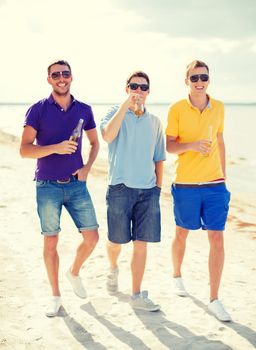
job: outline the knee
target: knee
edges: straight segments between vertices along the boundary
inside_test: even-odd
[[[147,242],[141,241],[134,241],[134,254],[139,255],[144,255],[147,251]]]
[[[176,229],[175,238],[174,236],[174,241],[178,244],[185,244],[188,234],[189,230],[185,229],[181,227],[177,227]]]
[[[224,243],[223,236],[222,232],[215,231],[217,232],[213,232],[210,237],[210,246],[215,249],[220,250],[224,248]]]
[[[49,255],[54,255],[56,254],[57,246],[58,239],[57,236],[52,236],[54,237],[45,237],[44,244],[44,254]]]
[[[107,249],[115,252],[119,252],[121,249],[121,244],[110,242],[112,241],[108,241],[107,244]]]
[[[96,229],[95,231],[91,231],[86,233],[84,236],[84,241],[89,247],[93,248],[97,245],[99,238],[98,232]]]

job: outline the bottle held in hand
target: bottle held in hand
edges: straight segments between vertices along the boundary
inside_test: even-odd
[[[139,102],[135,102],[134,111],[134,113],[138,116],[139,116],[143,115],[144,111],[144,106],[143,104]]]
[[[72,141],[73,141],[77,142],[81,135],[82,131],[83,119],[79,119],[79,121],[76,127],[72,132],[69,140]]]
[[[208,145],[207,143],[208,151],[208,152],[204,154],[203,155],[203,156],[208,157],[210,153],[211,149],[213,134],[213,129],[212,125],[209,125],[208,128],[208,133],[207,137]]]

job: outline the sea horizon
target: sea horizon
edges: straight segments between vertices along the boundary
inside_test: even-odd
[[[16,106],[31,105],[35,102],[23,102],[5,101],[1,101],[0,104],[0,106]],[[256,106],[256,101],[254,102],[238,102],[222,101],[225,105],[236,106],[240,106],[238,105],[245,106]],[[120,100],[119,102],[115,101],[117,102],[88,102],[88,103],[96,105],[116,105],[120,103]],[[165,105],[169,105],[175,101],[169,101],[167,102],[148,102],[147,105],[160,105],[158,106]]]

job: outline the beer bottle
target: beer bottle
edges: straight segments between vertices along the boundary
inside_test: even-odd
[[[144,105],[138,102],[136,102],[135,105],[134,111],[135,115],[140,116],[144,114]]]
[[[72,141],[73,141],[77,142],[81,135],[82,127],[84,121],[83,119],[79,119],[79,121],[76,127],[72,132],[69,140]]]

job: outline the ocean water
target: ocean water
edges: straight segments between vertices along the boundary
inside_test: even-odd
[[[234,105],[230,104],[225,106],[225,124],[224,137],[226,146],[227,162],[227,172],[228,176],[231,180],[232,190],[253,194],[256,194],[256,158],[255,154],[256,150],[256,105]],[[24,116],[29,106],[28,104],[0,104],[0,129],[5,132],[18,136],[22,134]],[[157,115],[161,120],[165,129],[166,125],[168,104],[152,104],[147,106],[151,113]],[[112,105],[104,104],[92,104],[96,122],[98,127],[101,119]],[[99,155],[100,158],[107,158],[107,147],[100,137],[101,149]],[[173,156],[168,155],[167,167],[173,167]]]

